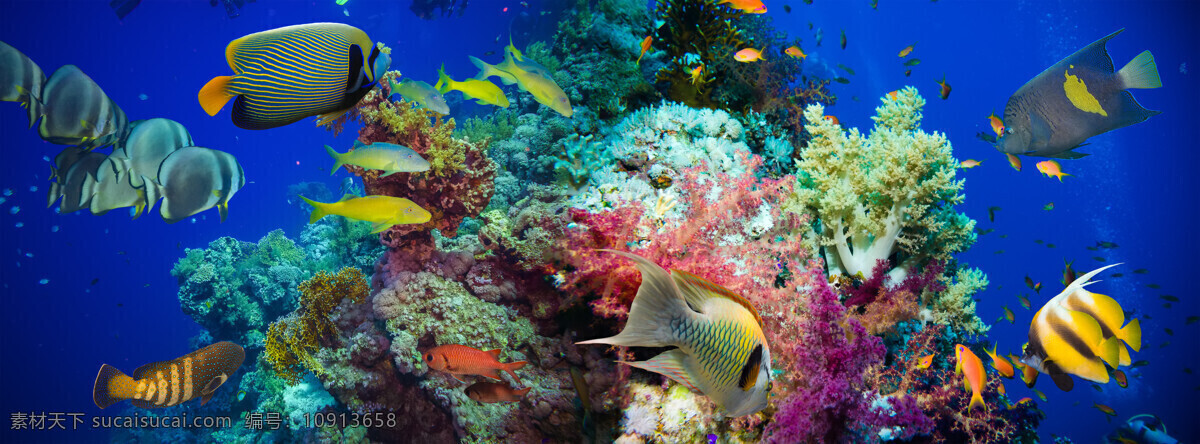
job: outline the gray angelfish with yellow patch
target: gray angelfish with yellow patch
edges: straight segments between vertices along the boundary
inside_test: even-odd
[[[160,210],[161,217],[168,223],[174,223],[216,206],[219,210],[222,223],[226,219],[228,211],[228,202],[245,184],[244,171],[233,155],[222,151],[193,146],[179,149],[173,152],[164,159],[158,171],[160,187],[156,194],[164,198]],[[148,187],[154,184],[150,181]]]
[[[154,362],[138,367],[130,377],[109,364],[102,364],[94,384],[93,397],[95,403],[101,410],[123,400],[131,399],[134,406],[148,409],[174,406],[199,397],[203,406],[211,399],[216,390],[233,376],[245,359],[245,352],[242,347],[231,342],[223,341],[205,347],[173,360]]]
[[[39,135],[47,142],[64,145],[73,145],[89,148],[94,148],[114,144],[124,136],[128,128],[128,120],[125,114],[104,92],[93,80],[74,65],[65,65],[54,72],[47,81],[41,96],[42,111],[44,116],[38,127]]]
[[[331,175],[344,165],[353,165],[368,169],[380,170],[384,173],[379,177],[385,177],[398,172],[421,172],[430,170],[430,163],[412,149],[401,145],[383,142],[379,142],[368,145],[356,140],[352,150],[345,153],[339,153],[329,146],[325,145],[326,152],[335,160]]]
[[[1093,283],[1091,279],[1101,272],[1118,264],[1112,264],[1082,275],[1059,294],[1050,300],[1035,314],[1030,326],[1029,337],[1021,362],[1038,371],[1049,375],[1061,390],[1070,391],[1074,383],[1069,374],[1099,383],[1107,383],[1109,379],[1108,367],[1115,368],[1129,363],[1129,355],[1122,342],[1132,347],[1135,351],[1140,349],[1141,337],[1140,323],[1135,319],[1123,327],[1124,313],[1119,304],[1109,296],[1089,292],[1083,288]]]
[[[1004,114],[1005,133],[996,141],[996,148],[1005,153],[1044,157],[1073,159],[1087,156],[1072,150],[1084,144],[1087,138],[1141,122],[1161,112],[1144,109],[1127,90],[1137,88],[1159,88],[1162,84],[1151,51],[1144,51],[1118,71],[1114,71],[1114,66],[1105,46],[1108,41],[1121,33],[1122,29],[1096,41],[1048,68],[1021,87],[1009,98]]]
[[[754,414],[767,406],[767,396],[772,387],[770,351],[762,329],[762,321],[754,307],[745,299],[720,286],[692,274],[676,270],[670,272],[640,256],[613,250],[600,250],[617,254],[635,261],[643,279],[631,307],[625,327],[617,336],[580,342],[576,344],[602,344],[645,347],[678,347],[662,353],[647,361],[621,361],[628,365],[664,375],[681,384],[703,393],[714,401],[732,417]]]
[[[32,127],[42,114],[41,96],[46,80],[46,76],[39,66],[18,50],[4,42],[0,40],[0,101],[20,102],[22,106],[26,108],[29,120],[29,127]]]

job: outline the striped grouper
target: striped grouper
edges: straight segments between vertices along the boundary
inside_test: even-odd
[[[134,406],[147,409],[174,406],[199,397],[203,406],[211,399],[215,391],[237,371],[245,357],[244,348],[231,342],[218,342],[172,360],[155,362],[138,367],[130,377],[109,364],[102,364],[94,385],[93,399],[96,405],[101,409],[130,398]]]
[[[198,96],[200,104],[209,115],[215,115],[230,99],[237,97],[233,107],[232,120],[238,127],[255,130],[279,127],[313,116],[320,116],[318,124],[330,122],[349,110],[374,87],[390,65],[390,56],[379,49],[363,31],[352,26],[336,23],[314,23],[286,27],[255,33],[235,40],[226,47],[226,59],[236,75],[215,77],[201,89]]]
[[[1121,33],[1122,29],[1096,41],[1048,68],[1016,91],[1007,102],[1003,118],[1004,132],[995,143],[996,148],[1004,153],[1057,158],[1078,158],[1088,155],[1073,151],[1091,137],[1144,121],[1161,112],[1144,109],[1127,90],[1135,88],[1157,88],[1162,86],[1152,53],[1144,51],[1118,71],[1114,71],[1114,66],[1105,46],[1108,41]]]

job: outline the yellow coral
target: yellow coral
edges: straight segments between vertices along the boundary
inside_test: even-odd
[[[313,353],[319,349],[319,340],[337,334],[337,327],[329,317],[342,300],[348,299],[355,303],[363,303],[369,293],[368,282],[360,270],[353,267],[345,267],[333,275],[323,271],[297,286],[301,293],[298,310],[276,321],[269,326],[265,341],[266,356],[278,375],[292,385],[302,379],[301,373],[306,370],[323,375],[324,369],[313,357]]]

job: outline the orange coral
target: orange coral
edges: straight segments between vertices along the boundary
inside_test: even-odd
[[[321,339],[332,337],[337,334],[337,328],[330,317],[334,309],[345,299],[357,304],[364,302],[369,292],[369,282],[357,267],[345,267],[333,275],[323,271],[297,286],[301,293],[297,310],[269,325],[265,341],[266,357],[280,377],[293,384],[299,381],[304,370],[320,373],[324,371],[311,355],[319,348]]]

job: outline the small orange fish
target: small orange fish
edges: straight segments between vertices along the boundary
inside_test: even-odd
[[[944,100],[948,99],[951,91],[951,87],[946,81],[946,77],[944,73],[943,79],[937,83],[940,85],[941,89],[940,93],[940,97]]]
[[[1042,284],[1041,282],[1037,282],[1034,286],[1033,289],[1034,289],[1036,293],[1040,294],[1040,289],[1042,288]]]
[[[914,44],[908,46],[904,48],[898,53],[898,57],[902,58],[905,57],[910,54],[913,50],[916,43],[915,41]]]
[[[1032,390],[1035,394],[1041,401],[1045,402],[1047,401],[1047,397],[1044,393],[1037,389],[1032,389]]]
[[[997,137],[1003,136],[1005,126],[1002,120],[992,112],[988,117],[990,125]]]
[[[1094,407],[1107,415],[1111,416],[1115,416],[1117,415],[1114,409],[1106,405],[1094,403]]]
[[[1072,175],[1062,172],[1060,164],[1054,160],[1046,160],[1036,164],[1037,170],[1048,177],[1053,176],[1058,178],[1062,183],[1062,176],[1070,176]]]
[[[840,123],[837,117],[835,116],[829,115],[825,115],[827,116],[823,116],[824,119],[829,121],[836,125],[840,125]]]
[[[1032,398],[1026,397],[1024,397],[1019,400],[1010,407],[1010,409],[1015,408],[1022,405],[1023,404],[1029,404],[1033,402]]]
[[[1014,378],[1014,369],[1011,363],[1003,357],[996,354],[996,344],[990,352],[985,350],[992,359],[992,367],[996,369],[999,374],[1004,377],[1010,379]]]
[[[1009,164],[1017,171],[1021,171],[1022,167],[1022,162],[1019,157],[1013,154],[1007,153],[1006,154]]]
[[[478,382],[465,389],[465,393],[471,399],[483,403],[518,402],[531,390],[531,387],[515,390],[503,383],[482,382]]]
[[[477,375],[500,380],[499,371],[507,371],[515,381],[520,381],[514,371],[525,366],[528,362],[524,361],[505,363],[498,362],[500,354],[500,349],[484,351],[461,345],[452,344],[435,347],[424,354],[425,362],[431,369],[448,373],[461,382],[465,382],[458,375]]]
[[[702,80],[702,74],[704,69],[704,65],[699,65],[690,70],[690,82],[694,85],[698,80]]]
[[[926,369],[930,367],[932,363],[933,358],[936,354],[929,354],[918,359],[918,364],[915,369]]]
[[[968,408],[968,416],[975,406],[983,407],[982,391],[986,385],[986,375],[981,360],[965,346],[961,344],[956,344],[955,351],[957,364],[956,365],[956,374],[963,374],[965,378],[965,382],[964,386],[970,389],[972,393]]]
[[[894,90],[896,91],[889,92],[887,95],[890,99],[894,100],[898,99],[898,90]]]
[[[1113,376],[1117,383],[1119,387],[1123,388],[1127,388],[1128,384],[1127,378],[1124,372],[1120,370],[1114,370]]]
[[[981,165],[982,161],[978,161],[973,159],[969,159],[961,162],[961,168],[966,169],[970,169]]]
[[[736,61],[746,63],[755,62],[761,60],[765,60],[760,51],[754,48],[744,48],[736,53],[734,57]]]
[[[1017,357],[1010,354],[1009,357],[1016,368],[1021,371],[1021,379],[1026,385],[1028,387],[1032,388],[1036,382],[1037,378],[1039,374],[1037,370],[1031,366],[1026,365]]]
[[[647,36],[641,43],[640,48],[641,46],[641,52],[637,60],[636,64],[640,65],[640,60],[644,55],[651,47],[652,40],[652,36]]]
[[[1004,307],[1003,305],[1004,314],[1004,318],[1010,322],[1010,324],[1015,322],[1015,316],[1013,312],[1005,305]]]
[[[998,381],[998,392],[1002,395],[1006,395],[1006,391],[1005,387],[1003,383]]]
[[[806,58],[807,56],[803,51],[796,46],[792,46],[785,49],[785,54],[786,54],[792,57],[797,58],[802,60]]]
[[[1031,304],[1027,297],[1026,297],[1022,294],[1017,295],[1017,296],[1019,300],[1022,307],[1026,309],[1031,309]]]
[[[729,4],[734,9],[740,10],[746,13],[757,14],[763,14],[767,12],[767,9],[761,0],[722,0],[717,4]]]

